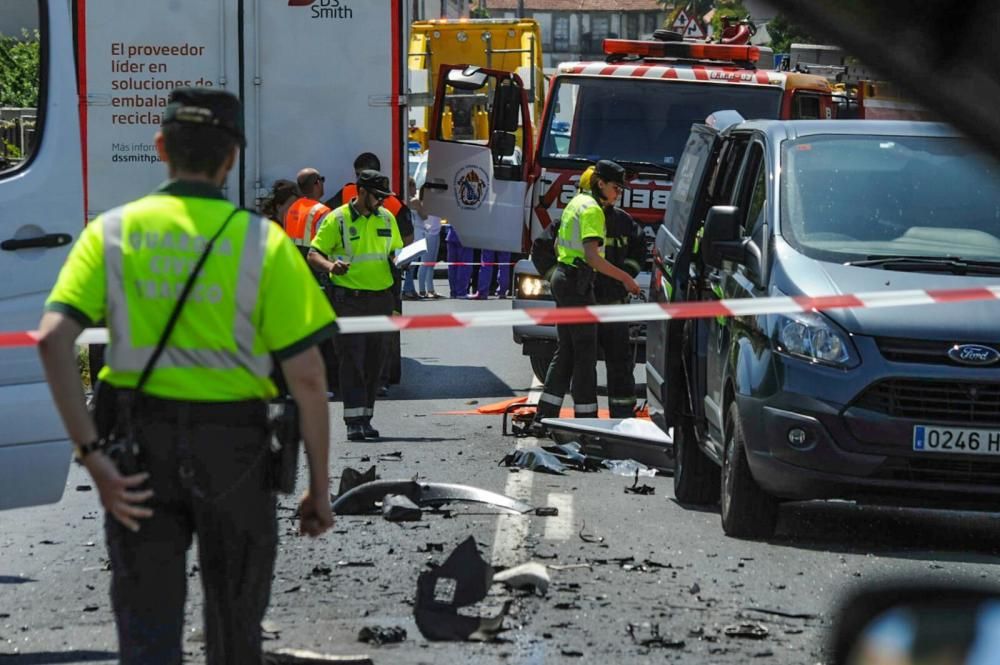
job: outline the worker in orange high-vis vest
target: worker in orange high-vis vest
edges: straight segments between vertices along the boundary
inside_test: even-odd
[[[310,244],[325,216],[332,210],[320,202],[324,194],[324,188],[325,178],[315,168],[304,168],[297,174],[297,184],[303,195],[291,205],[285,215],[284,226],[286,232],[305,257],[308,253]]]

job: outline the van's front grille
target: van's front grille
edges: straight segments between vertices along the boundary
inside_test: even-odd
[[[1000,425],[1000,383],[980,383],[897,378],[878,382],[868,387],[854,403],[858,407],[895,417],[916,420],[927,423],[988,424]]]
[[[989,461],[988,458],[977,457],[966,460],[931,458],[922,459],[902,458],[889,460],[879,468],[875,474],[876,478],[890,480],[935,483],[945,483],[1000,486],[1000,462]]]
[[[939,365],[964,366],[950,358],[947,353],[957,343],[940,341],[915,339],[882,337],[875,340],[883,357],[890,361]],[[1000,352],[1000,345],[975,342],[979,346],[988,347]],[[1000,369],[1000,363],[983,367]]]

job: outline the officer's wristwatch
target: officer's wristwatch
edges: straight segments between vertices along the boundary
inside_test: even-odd
[[[86,444],[74,446],[74,460],[77,464],[82,466],[86,457],[92,453],[100,449],[102,446],[100,439],[94,439],[94,440]]]

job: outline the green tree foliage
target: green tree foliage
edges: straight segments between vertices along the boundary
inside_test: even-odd
[[[780,13],[766,25],[771,38],[771,47],[775,53],[788,53],[792,43],[826,43],[821,40],[817,40],[799,26],[789,21],[784,15]]]
[[[22,39],[0,35],[0,107],[37,107],[39,81],[40,39],[38,31],[22,30]]]

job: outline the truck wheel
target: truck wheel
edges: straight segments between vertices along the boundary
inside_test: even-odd
[[[682,416],[673,430],[674,453],[675,457],[674,480],[674,491],[676,499],[682,503],[702,505],[716,503],[720,498],[720,473],[714,462],[698,448],[694,426],[690,417]]]
[[[727,439],[721,475],[722,481],[720,509],[723,530],[727,535],[742,538],[767,538],[773,536],[776,527],[779,505],[777,499],[764,491],[754,479],[748,464],[744,434],[737,405],[733,403],[729,408],[727,423]]]
[[[552,353],[536,353],[529,356],[533,373],[538,380],[544,383],[548,369],[553,357]]]

